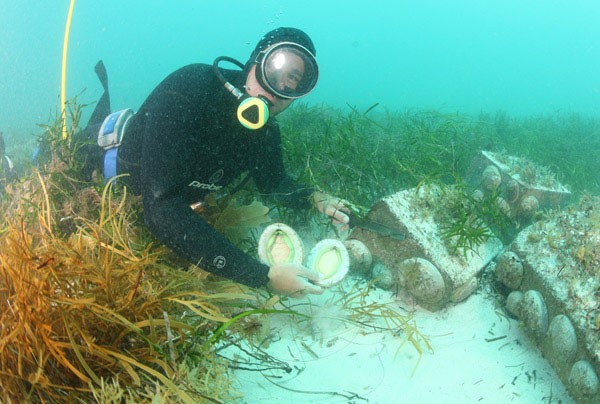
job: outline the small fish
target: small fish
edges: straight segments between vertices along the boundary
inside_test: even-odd
[[[349,223],[350,228],[358,227],[376,233],[381,236],[388,237],[401,241],[405,239],[406,235],[402,232],[392,227],[367,219],[359,216],[353,213],[349,213]]]

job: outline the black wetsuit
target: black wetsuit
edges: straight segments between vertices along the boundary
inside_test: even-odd
[[[241,251],[190,208],[190,204],[200,201],[210,192],[217,191],[230,183],[245,171],[249,171],[260,192],[278,196],[283,203],[293,208],[308,207],[312,189],[300,187],[285,173],[279,128],[273,117],[263,129],[249,131],[238,122],[236,115],[238,100],[225,89],[212,70],[212,65],[194,64],[175,71],[157,86],[130,121],[118,152],[118,174],[129,173],[128,185],[142,195],[145,222],[154,235],[177,254],[206,270],[250,286],[259,286],[267,283],[268,266]],[[243,72],[224,70],[223,75],[240,89],[245,79]]]

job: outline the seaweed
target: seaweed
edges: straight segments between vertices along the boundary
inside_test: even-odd
[[[464,210],[460,210],[456,218],[452,222],[442,229],[442,238],[448,241],[450,245],[450,253],[455,256],[457,252],[462,252],[462,256],[467,260],[469,251],[477,254],[477,248],[491,238],[493,234],[487,225],[478,217]]]
[[[534,176],[544,178],[544,183],[560,182],[568,185],[575,194],[586,192],[600,194],[600,180],[592,174],[600,172],[600,162],[597,158],[597,152],[600,148],[600,119],[571,114],[552,114],[545,116],[514,118],[502,113],[474,116],[430,110],[388,111],[378,104],[362,112],[351,106],[345,111],[327,106],[310,106],[306,104],[296,104],[280,117],[287,166],[304,184],[317,187],[363,206],[372,206],[375,201],[399,190],[430,183],[454,184],[467,173],[474,158],[480,150],[523,156],[543,169],[542,173],[525,172],[525,176],[530,182]]]
[[[215,354],[211,344],[206,344],[214,330],[230,319],[228,314],[235,305],[241,306],[254,297],[233,283],[211,283],[193,271],[180,271],[164,260],[164,249],[153,245],[151,238],[135,224],[139,200],[128,195],[126,188],[100,187],[77,179],[76,167],[72,165],[72,147],[60,137],[61,126],[58,120],[56,125],[46,128],[54,141],[48,165],[8,187],[2,203],[3,219],[0,237],[0,297],[5,304],[0,312],[3,325],[0,329],[0,380],[2,401],[42,401],[46,402],[89,401],[92,396],[102,396],[108,401],[126,396],[137,402],[151,401],[158,395],[165,401],[188,402],[228,400],[233,394],[226,377],[227,367]],[[97,210],[88,210],[83,216],[74,200],[83,192],[97,202]],[[185,316],[190,308],[198,316]]]
[[[381,301],[372,298],[371,293],[374,289],[374,281],[366,282],[361,280],[353,283],[348,290],[341,286],[324,305],[315,305],[309,304],[308,309],[309,316],[300,320],[299,322],[307,322],[312,327],[317,328],[313,331],[318,335],[319,331],[319,325],[314,323],[323,320],[328,322],[335,321],[341,321],[374,332],[388,332],[399,339],[397,353],[407,342],[416,351],[419,357],[414,369],[416,369],[424,352],[432,352],[433,349],[428,340],[419,330],[411,315],[402,312],[395,301]],[[335,308],[334,312],[327,310],[328,307]]]

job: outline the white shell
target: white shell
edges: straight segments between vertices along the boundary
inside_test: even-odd
[[[498,209],[508,217],[512,217],[512,210],[510,204],[503,198],[499,196],[495,199]]]
[[[571,322],[567,316],[563,314],[554,317],[550,324],[548,334],[554,357],[561,361],[572,362],[575,358],[577,350],[577,338],[575,330]]]
[[[470,296],[477,288],[478,282],[476,277],[472,277],[461,285],[454,289],[451,295],[450,300],[455,303],[461,302]]]
[[[482,184],[485,189],[489,191],[493,191],[498,188],[502,181],[502,177],[500,172],[498,168],[494,165],[488,165],[484,170],[482,174]]]
[[[529,290],[524,293],[520,309],[521,318],[527,326],[536,336],[541,337],[546,334],[548,327],[548,314],[545,302],[541,293],[535,290]]]
[[[266,227],[262,233],[258,245],[258,254],[260,261],[267,265],[271,266],[275,264],[287,263],[302,264],[304,260],[304,247],[302,241],[295,231],[290,227],[282,223],[275,223]]]
[[[512,290],[518,289],[522,282],[524,272],[523,265],[518,255],[511,251],[506,251],[498,257],[495,268],[495,273],[498,280]]]
[[[375,285],[383,289],[388,290],[392,289],[395,283],[395,281],[391,271],[384,264],[380,262],[376,262],[373,267],[372,272],[372,276],[374,280]]]
[[[472,197],[475,201],[482,202],[485,196],[484,192],[480,189],[479,188],[472,192]]]
[[[406,289],[419,303],[427,308],[436,307],[444,298],[446,294],[446,289],[444,280],[438,269],[428,260],[418,257],[414,257],[405,260],[400,263],[398,267],[398,274],[402,284]]]
[[[323,277],[320,281],[316,282],[318,285],[326,287],[332,286],[340,282],[347,274],[349,267],[349,257],[347,249],[341,241],[334,239],[324,239],[317,243],[313,248],[309,254],[307,266],[312,269],[320,273]]]
[[[343,242],[348,252],[350,260],[350,267],[353,271],[357,272],[364,273],[368,272],[371,268],[373,262],[371,253],[367,246],[361,241],[356,239],[350,239]]]
[[[522,199],[519,205],[519,215],[525,217],[531,217],[536,213],[539,208],[539,202],[536,197],[532,195],[528,195]]]
[[[506,308],[509,313],[517,318],[521,317],[521,306],[523,299],[523,293],[519,291],[513,291],[507,296],[506,303]]]
[[[506,185],[506,191],[508,198],[509,203],[513,203],[516,202],[520,195],[520,186],[518,182],[513,179],[510,179]]]
[[[599,389],[599,382],[598,377],[590,363],[584,360],[580,360],[573,365],[569,375],[569,382],[573,390],[585,396],[593,396],[597,394]]]

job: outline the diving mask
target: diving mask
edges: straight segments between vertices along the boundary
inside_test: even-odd
[[[272,94],[281,98],[288,99],[295,99],[305,96],[313,90],[316,85],[318,78],[318,66],[314,55],[306,48],[298,44],[291,42],[281,42],[273,45],[258,54],[255,62],[257,63],[256,75],[259,82],[263,88]]]
[[[258,53],[255,60],[256,66],[256,77],[259,83],[266,91],[275,96],[284,99],[295,99],[305,96],[313,90],[317,82],[318,76],[318,67],[315,57],[307,48],[292,42],[280,42],[270,46]],[[218,66],[221,61],[231,62],[244,70],[244,66],[238,60],[223,56],[217,58],[213,63],[213,70],[226,89],[240,101],[237,112],[238,121],[245,127],[253,130],[262,128],[267,122],[269,118],[269,109],[271,102],[263,95],[253,97],[246,94],[227,81],[220,71]]]

